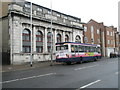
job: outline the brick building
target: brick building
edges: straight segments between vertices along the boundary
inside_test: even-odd
[[[111,52],[114,53],[115,51],[115,28],[112,26],[107,27],[109,26],[105,26],[105,44],[106,52],[106,56],[108,56],[108,58]]]
[[[25,1],[19,2],[14,0],[14,2],[9,3],[3,2],[2,5],[4,10],[2,10],[3,12],[2,18],[0,19],[2,22],[2,33],[4,33],[3,38],[2,45],[3,43],[2,51],[3,55],[2,62],[6,64],[6,63],[13,64],[21,64],[26,62],[30,62],[31,54],[32,52],[33,62],[42,61],[46,61],[51,59],[51,43],[53,48],[53,53],[56,53],[55,52],[55,43],[58,42],[70,41],[71,42],[83,42],[83,34],[82,36],[83,30],[81,22],[81,19],[76,17],[72,16],[53,10],[51,12],[51,9],[38,5],[35,4],[30,2]],[[52,30],[51,27],[51,16],[52,18]],[[55,59],[55,55],[53,54],[53,59]]]
[[[101,47],[102,56],[105,56],[105,51],[103,50],[105,50],[104,46],[105,48],[105,44],[104,41],[105,43],[104,34],[104,27],[103,23],[99,23],[92,19],[87,23],[83,23],[84,31],[83,33],[84,37],[83,36],[84,43],[97,44],[101,46],[102,48]]]
[[[117,28],[115,28],[112,26],[104,26],[104,25],[103,23],[99,23],[96,21],[92,19],[87,23],[83,23],[84,30],[83,35],[84,36],[83,39],[84,43],[97,44],[101,46],[101,50],[102,56],[104,56],[109,57],[110,53],[118,52],[119,48],[118,50],[119,36],[119,31],[118,33]]]

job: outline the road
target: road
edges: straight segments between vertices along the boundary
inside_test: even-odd
[[[114,59],[101,59],[97,61],[93,62],[85,62],[87,63],[69,65],[57,64],[53,66],[48,66],[43,68],[39,68],[39,67],[27,70],[23,70],[7,72],[3,72],[3,81],[1,82],[3,86],[3,88],[73,88],[73,90],[78,90],[86,88],[114,88],[118,88],[118,73],[119,75],[118,68],[118,59],[116,58],[112,58]],[[110,89],[113,90],[115,89]],[[103,90],[105,89],[101,89]]]

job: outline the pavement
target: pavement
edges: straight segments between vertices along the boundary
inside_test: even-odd
[[[39,67],[43,67],[52,66],[56,64],[60,64],[55,62],[51,63],[51,61],[44,61],[40,62],[34,62],[31,67],[30,63],[27,63],[19,65],[4,65],[0,66],[0,72],[7,72],[19,70],[25,70]]]
[[[7,72],[19,70],[25,70],[34,68],[39,67],[46,67],[51,66],[51,63],[52,65],[53,66],[58,64],[62,64],[54,61],[53,62],[53,63],[50,62],[52,61],[43,61],[41,62],[35,62],[32,64],[32,68],[30,64],[31,63],[27,63],[19,65],[4,65],[0,66],[0,72]],[[110,58],[103,57],[102,60],[107,59],[108,59]]]

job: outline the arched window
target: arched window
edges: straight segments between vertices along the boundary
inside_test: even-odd
[[[51,52],[51,45],[52,41],[51,43],[52,34],[53,33],[49,32],[47,34],[47,44],[48,52]]]
[[[36,34],[36,52],[38,53],[42,53],[43,51],[43,35],[41,31],[37,31]]]
[[[36,33],[36,42],[43,42],[43,36],[42,32],[38,31]]]
[[[81,44],[81,39],[79,35],[78,34],[75,38],[75,42],[80,42]]]
[[[30,41],[31,39],[30,34],[30,30],[28,29],[24,29],[22,33],[22,37],[23,45],[22,44],[23,49],[23,53],[30,53],[31,51],[31,41]]]
[[[86,37],[84,37],[84,42],[87,43],[88,42],[88,38]]]
[[[67,35],[65,35],[65,42],[69,42],[69,36]]]
[[[23,41],[30,41],[30,31],[28,29],[24,29],[22,34],[23,36]]]
[[[61,35],[59,34],[57,34],[57,43],[60,43],[61,41]]]

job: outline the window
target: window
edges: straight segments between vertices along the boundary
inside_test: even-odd
[[[79,23],[81,21],[77,19],[76,21]]]
[[[30,36],[30,30],[28,29],[24,29],[22,33],[22,37],[23,45],[22,44],[23,48],[23,53],[30,53],[31,51],[31,44],[30,39],[31,41]]]
[[[85,50],[86,52],[90,52],[91,51],[90,47],[86,46],[85,45]]]
[[[78,45],[75,45],[75,52],[78,52]]]
[[[64,19],[67,19],[67,16],[64,16]]]
[[[51,42],[52,37],[52,33],[50,32],[48,32],[47,35],[47,46],[48,52],[51,52],[51,46],[52,40]]]
[[[95,32],[94,31],[94,29],[92,25],[91,27],[91,33]]]
[[[25,4],[25,7],[30,8],[30,4]]]
[[[86,37],[84,37],[84,42],[87,43],[88,42],[88,38]]]
[[[84,26],[84,31],[87,32],[87,28],[88,27]]]
[[[111,31],[111,37],[113,33]]]
[[[22,34],[23,36],[23,41],[30,41],[30,31],[26,29],[25,29]]]
[[[50,10],[48,10],[48,14],[52,14]]]
[[[78,50],[79,52],[83,52],[83,46],[78,45]]]
[[[59,34],[57,34],[57,43],[60,43],[61,41],[61,35]]]
[[[41,31],[37,31],[36,34],[36,52],[38,53],[42,53],[43,51],[43,35]]]
[[[75,42],[80,42],[81,44],[81,39],[79,35],[77,35],[75,39]]]
[[[107,35],[109,35],[109,31],[107,31]]]
[[[59,46],[56,46],[56,51],[63,50],[68,50],[68,45],[63,45]]]
[[[31,47],[29,46],[23,46],[23,53],[30,53],[31,51]]]
[[[50,54],[51,50],[51,46],[48,46],[48,51]]]
[[[100,33],[98,28],[97,30],[97,34],[99,34]]]
[[[69,36],[67,35],[65,35],[65,42],[69,42]]]
[[[60,17],[60,14],[57,13],[57,16]]]
[[[95,27],[91,26],[91,38],[94,39],[94,28]],[[93,39],[92,44],[94,41]]]
[[[36,46],[36,52],[38,53],[42,53],[43,51],[43,46]]]
[[[43,42],[43,37],[42,32],[38,31],[37,31],[36,36],[36,41],[39,42]]]
[[[75,52],[75,48],[74,45],[71,45],[71,52]]]
[[[50,32],[48,32],[47,37],[47,42],[50,43],[51,43],[51,41],[52,33]]]
[[[37,8],[37,12],[38,11],[42,12],[42,8],[38,7],[40,8]]]

